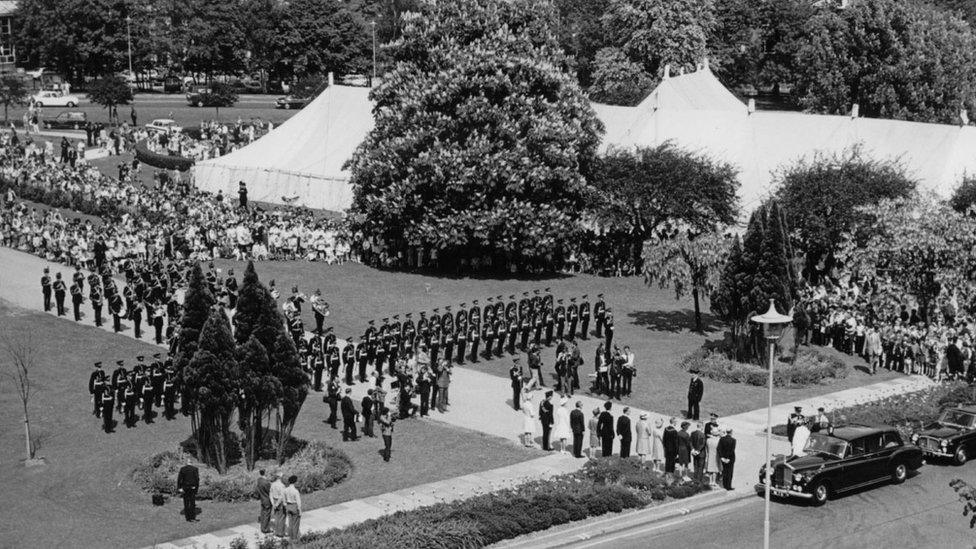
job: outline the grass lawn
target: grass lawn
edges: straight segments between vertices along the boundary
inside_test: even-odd
[[[333,326],[338,337],[360,336],[371,319],[380,324],[382,318],[420,312],[451,305],[454,312],[462,301],[469,305],[476,298],[484,305],[488,296],[521,297],[521,292],[550,287],[555,297],[568,303],[569,298],[604,293],[607,305],[614,310],[616,331],[614,341],[620,345],[630,345],[636,355],[639,373],[634,380],[633,397],[623,399],[628,404],[662,413],[679,415],[686,407],[688,375],[676,366],[680,359],[706,342],[721,339],[721,325],[709,314],[704,315],[705,335],[694,332],[693,304],[690,299],[676,301],[672,292],[644,286],[641,278],[604,278],[586,275],[516,280],[438,277],[420,274],[388,272],[353,263],[340,265],[299,262],[265,262],[258,265],[258,273],[264,283],[274,278],[283,297],[289,295],[293,284],[308,295],[320,287],[333,312],[326,322]],[[706,380],[703,411],[715,411],[724,417],[765,406],[765,388],[736,384],[725,384]],[[896,375],[886,372],[873,377],[856,370],[847,378],[828,385],[794,389],[777,389],[774,396],[778,404],[884,380]],[[503,357],[466,366],[507,378],[512,358]],[[593,358],[598,341],[592,337],[581,343],[584,361],[581,374],[593,372]],[[554,347],[543,350],[544,373],[553,374]],[[226,260],[217,262],[219,268],[234,268],[239,280],[245,264]],[[315,327],[311,312],[307,306],[304,311],[306,328]]]
[[[27,470],[22,464],[24,445],[20,405],[13,381],[5,378],[0,387],[0,414],[7,419],[0,426],[0,482],[5,488],[5,502],[16,502],[16,512],[0,512],[0,547],[139,547],[257,520],[257,506],[201,501],[200,523],[186,523],[180,514],[181,502],[172,500],[162,507],[153,507],[149,496],[129,481],[129,471],[149,455],[176,447],[189,433],[189,423],[184,417],[168,422],[160,418],[152,425],[139,424],[131,430],[120,425],[113,435],[101,432],[101,421],[92,416],[86,384],[94,360],[113,365],[116,359],[134,360],[136,355],[157,352],[155,347],[0,303],[0,330],[19,338],[30,332],[37,344],[37,369],[32,376],[38,391],[31,404],[33,430],[39,441],[39,455],[47,458],[48,465]],[[384,464],[380,455],[381,439],[342,443],[340,433],[323,424],[327,408],[318,393],[311,393],[294,433],[297,437],[329,441],[349,454],[356,468],[345,482],[328,490],[303,497],[309,509],[510,464],[541,456],[513,443],[425,420],[398,423],[392,463]]]

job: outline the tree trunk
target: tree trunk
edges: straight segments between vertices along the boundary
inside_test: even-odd
[[[35,449],[32,440],[30,428],[29,419],[27,408],[27,403],[25,400],[24,405],[24,420],[26,444],[27,459],[33,459],[35,456]]]
[[[697,287],[692,290],[694,304],[695,320],[695,328],[698,333],[703,333],[701,318],[700,306],[699,299],[699,291]]]

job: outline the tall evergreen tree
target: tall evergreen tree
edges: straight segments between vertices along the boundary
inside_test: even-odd
[[[191,430],[195,437],[197,432],[196,415],[191,413],[194,405],[195,391],[188,387],[184,374],[187,367],[197,350],[200,334],[216,302],[199,264],[195,264],[190,272],[180,321],[180,331],[178,335],[174,364],[177,378],[183,387],[181,402],[183,413],[191,415]]]
[[[309,380],[302,368],[298,354],[293,342],[283,328],[276,339],[273,355],[274,372],[281,384],[282,394],[279,418],[279,436],[277,452],[278,463],[283,463],[285,459],[284,451],[301,409],[308,394]]]
[[[193,412],[197,426],[196,437],[199,458],[222,473],[227,471],[227,442],[230,431],[231,419],[237,405],[240,386],[239,373],[235,345],[227,317],[221,307],[213,307],[201,332],[197,349],[184,371],[184,392],[190,394],[195,403]]]
[[[253,471],[263,439],[262,428],[263,417],[267,411],[277,406],[282,394],[282,384],[275,374],[274,368],[263,345],[252,335],[244,345],[238,348],[238,370],[237,377],[241,386],[241,397],[238,403],[238,423],[243,435],[242,439],[245,462],[248,469]]]

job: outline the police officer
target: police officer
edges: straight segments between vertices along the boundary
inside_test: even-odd
[[[43,299],[44,311],[49,312],[51,307],[52,285],[52,280],[49,274],[49,268],[45,267],[43,270],[43,274],[41,278],[41,282]]]
[[[67,287],[60,272],[57,272],[53,287],[58,316],[64,316],[66,313],[64,304],[65,300]]]

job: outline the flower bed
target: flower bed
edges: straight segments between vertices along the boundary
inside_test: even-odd
[[[303,536],[304,547],[324,549],[375,547],[425,548],[430,547],[472,548],[481,547],[569,522],[628,509],[639,508],[656,501],[685,498],[708,489],[707,484],[672,482],[635,460],[610,458],[591,461],[579,472],[540,481],[533,481],[514,488],[449,503],[443,503],[370,520],[345,529],[309,533]]]
[[[794,362],[777,364],[773,374],[775,387],[801,387],[828,383],[835,379],[846,378],[851,369],[846,363],[819,350],[803,348],[799,352]],[[753,364],[737,362],[729,358],[722,352],[699,349],[682,360],[678,365],[684,370],[693,372],[697,371],[702,377],[725,383],[741,383],[758,386],[767,386],[768,369]]]
[[[249,471],[241,464],[232,466],[225,475],[221,475],[211,468],[200,466],[200,486],[197,498],[231,502],[255,499],[255,484],[258,477],[258,469],[264,468],[269,470],[280,468],[285,478],[295,474],[299,479],[296,485],[301,493],[308,493],[328,488],[343,481],[352,472],[352,462],[345,453],[320,442],[314,442],[303,445],[280,467],[272,460],[258,461],[254,471]],[[132,479],[146,492],[176,495],[176,475],[182,465],[182,453],[167,451],[153,456],[132,472]]]
[[[135,148],[135,154],[136,158],[147,165],[168,170],[171,169],[176,169],[180,171],[185,171],[191,168],[195,163],[193,159],[179,156],[175,156],[160,154],[149,150],[145,140],[136,143]]]
[[[835,424],[889,425],[897,428],[904,439],[908,440],[911,434],[925,425],[937,420],[943,408],[976,401],[976,390],[960,380],[931,387],[918,391],[889,397],[871,402],[833,410],[829,414]],[[786,436],[786,425],[775,425],[772,430],[774,435]]]

